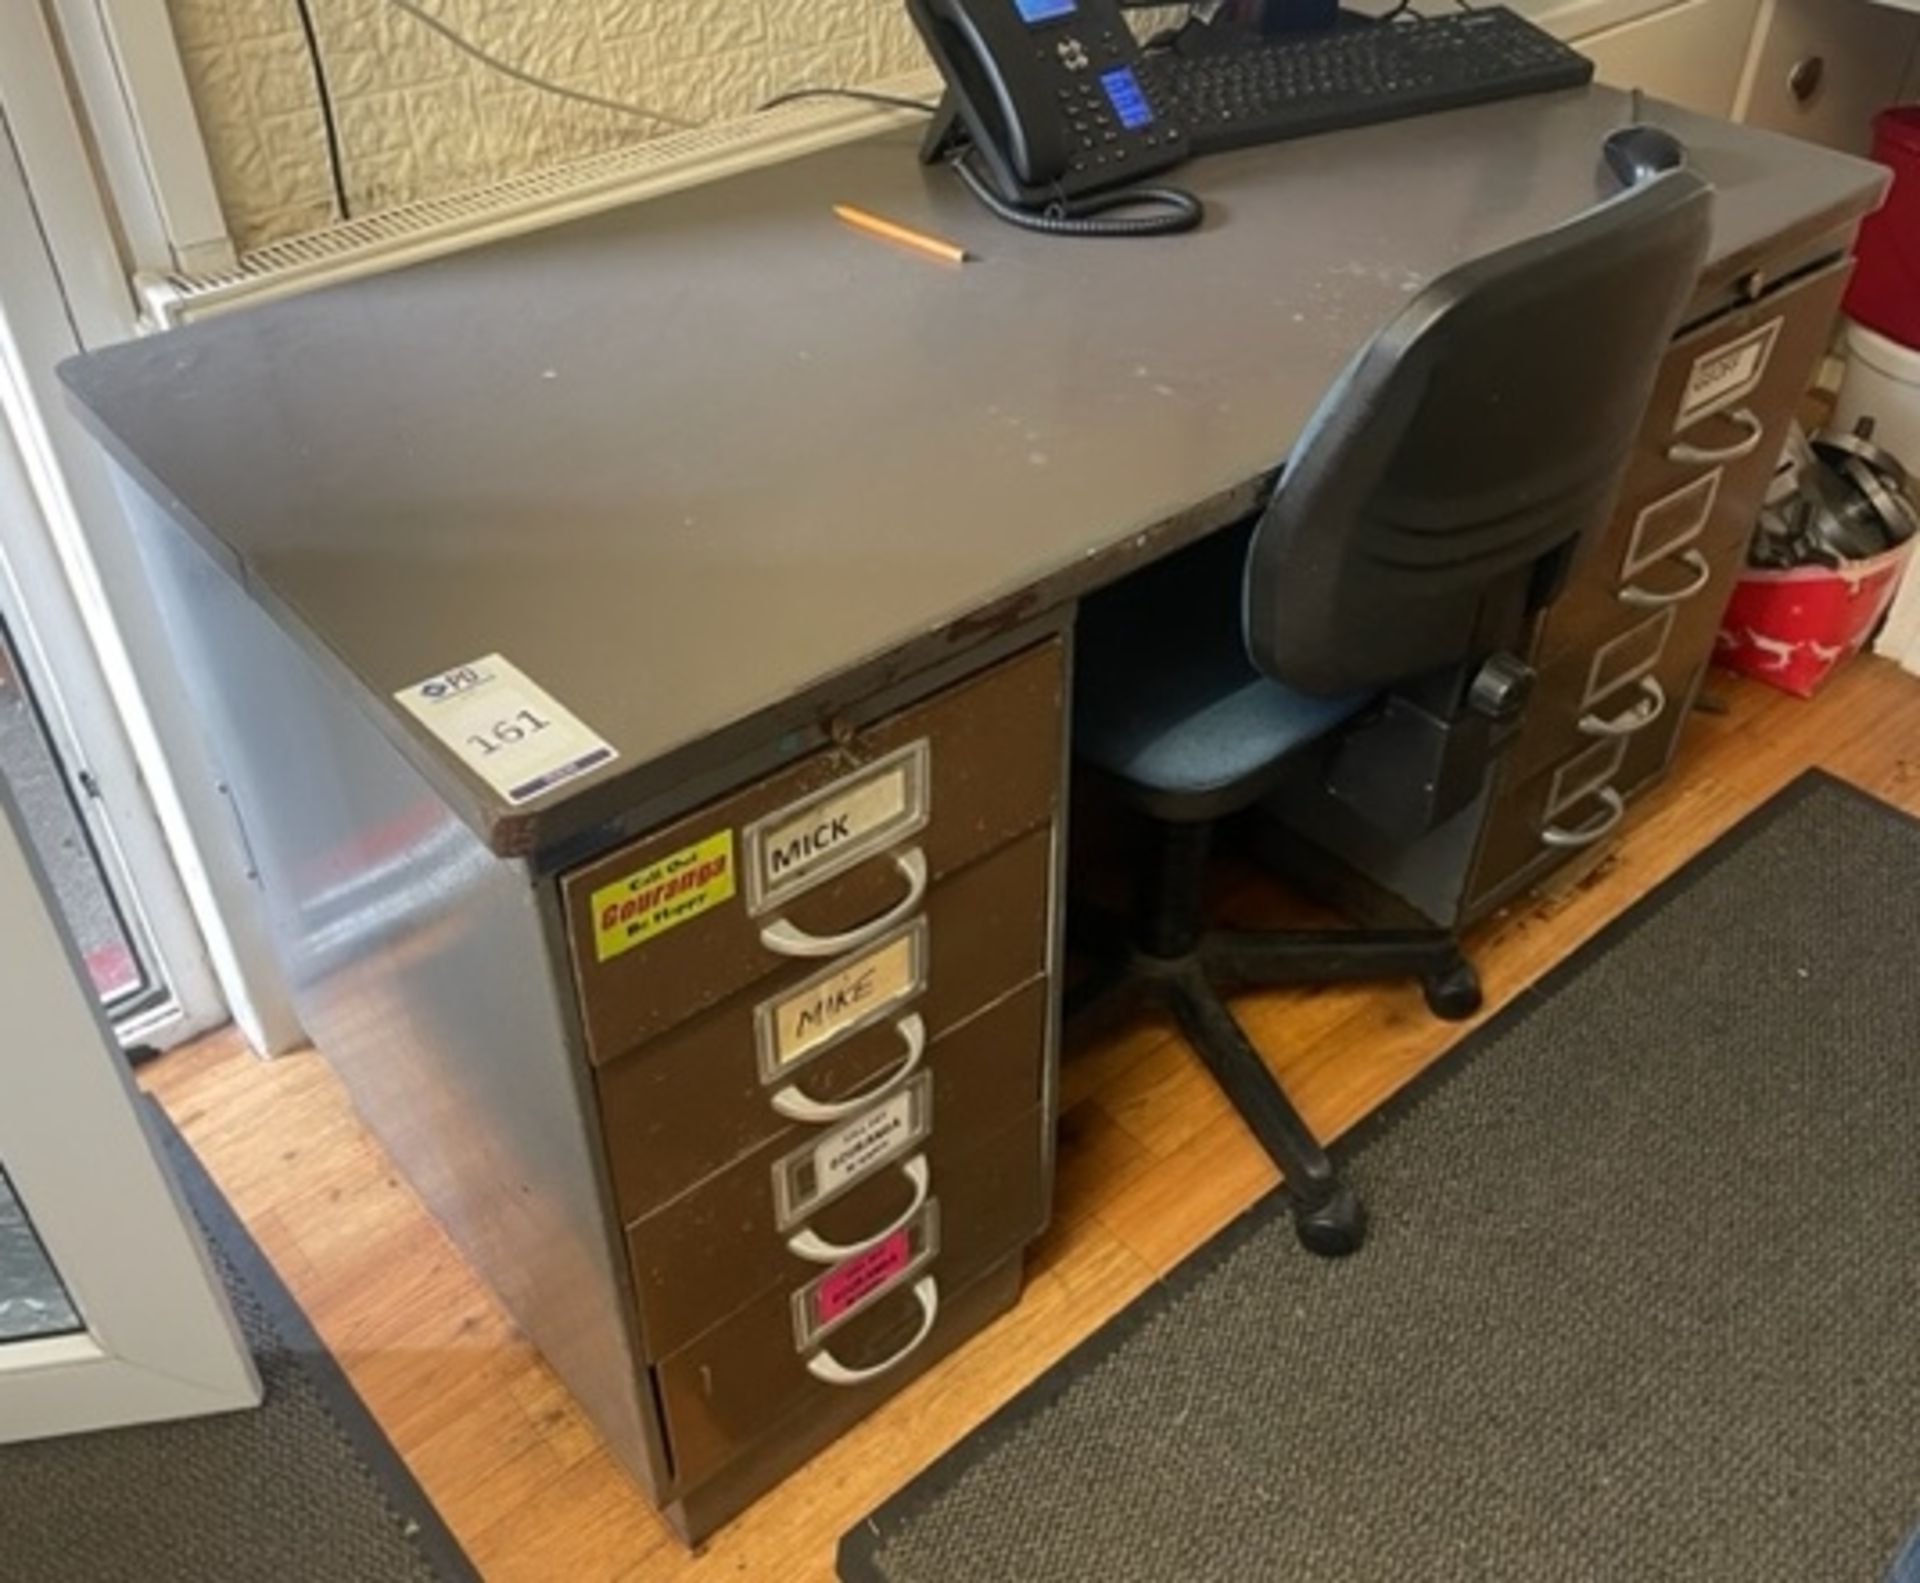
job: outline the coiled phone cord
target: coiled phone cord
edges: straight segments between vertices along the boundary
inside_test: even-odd
[[[964,152],[949,161],[964,184],[989,211],[1006,223],[1041,234],[1069,237],[1143,237],[1184,233],[1197,227],[1204,218],[1204,206],[1197,196],[1181,189],[1159,186],[1137,187],[1095,194],[1075,200],[1057,199],[1040,209],[1028,209],[1005,200],[973,169]],[[1159,211],[1115,216],[1110,210],[1142,208]]]

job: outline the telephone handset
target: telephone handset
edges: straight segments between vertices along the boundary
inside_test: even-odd
[[[1175,165],[1191,152],[1178,113],[1152,83],[1136,41],[1114,0],[907,0],[908,9],[948,87],[938,120],[921,153],[929,163],[952,159],[1007,206],[1029,213],[1040,209],[1060,218],[1116,207],[1133,199],[1120,193],[1090,204],[1083,200]],[[1180,224],[1140,220],[1053,227],[1130,234],[1189,227],[1201,218],[1197,199],[1156,189],[1137,195],[1148,202],[1185,201]],[[970,145],[983,169],[969,168],[964,145]]]

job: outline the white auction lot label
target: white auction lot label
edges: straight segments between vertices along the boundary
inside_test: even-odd
[[[441,673],[397,692],[394,697],[470,768],[513,805],[524,803],[617,759],[617,751],[504,657],[494,654]]]

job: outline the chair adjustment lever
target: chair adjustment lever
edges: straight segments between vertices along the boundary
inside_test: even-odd
[[[1484,661],[1470,683],[1467,704],[1471,711],[1493,721],[1503,722],[1516,718],[1524,709],[1535,685],[1536,671],[1516,656],[1503,652],[1494,654]]]

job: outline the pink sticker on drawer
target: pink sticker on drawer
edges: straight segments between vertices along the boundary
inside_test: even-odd
[[[913,1239],[910,1228],[903,1227],[874,1246],[848,1260],[821,1278],[815,1289],[813,1304],[816,1325],[821,1329],[836,1321],[909,1267],[914,1257]]]

